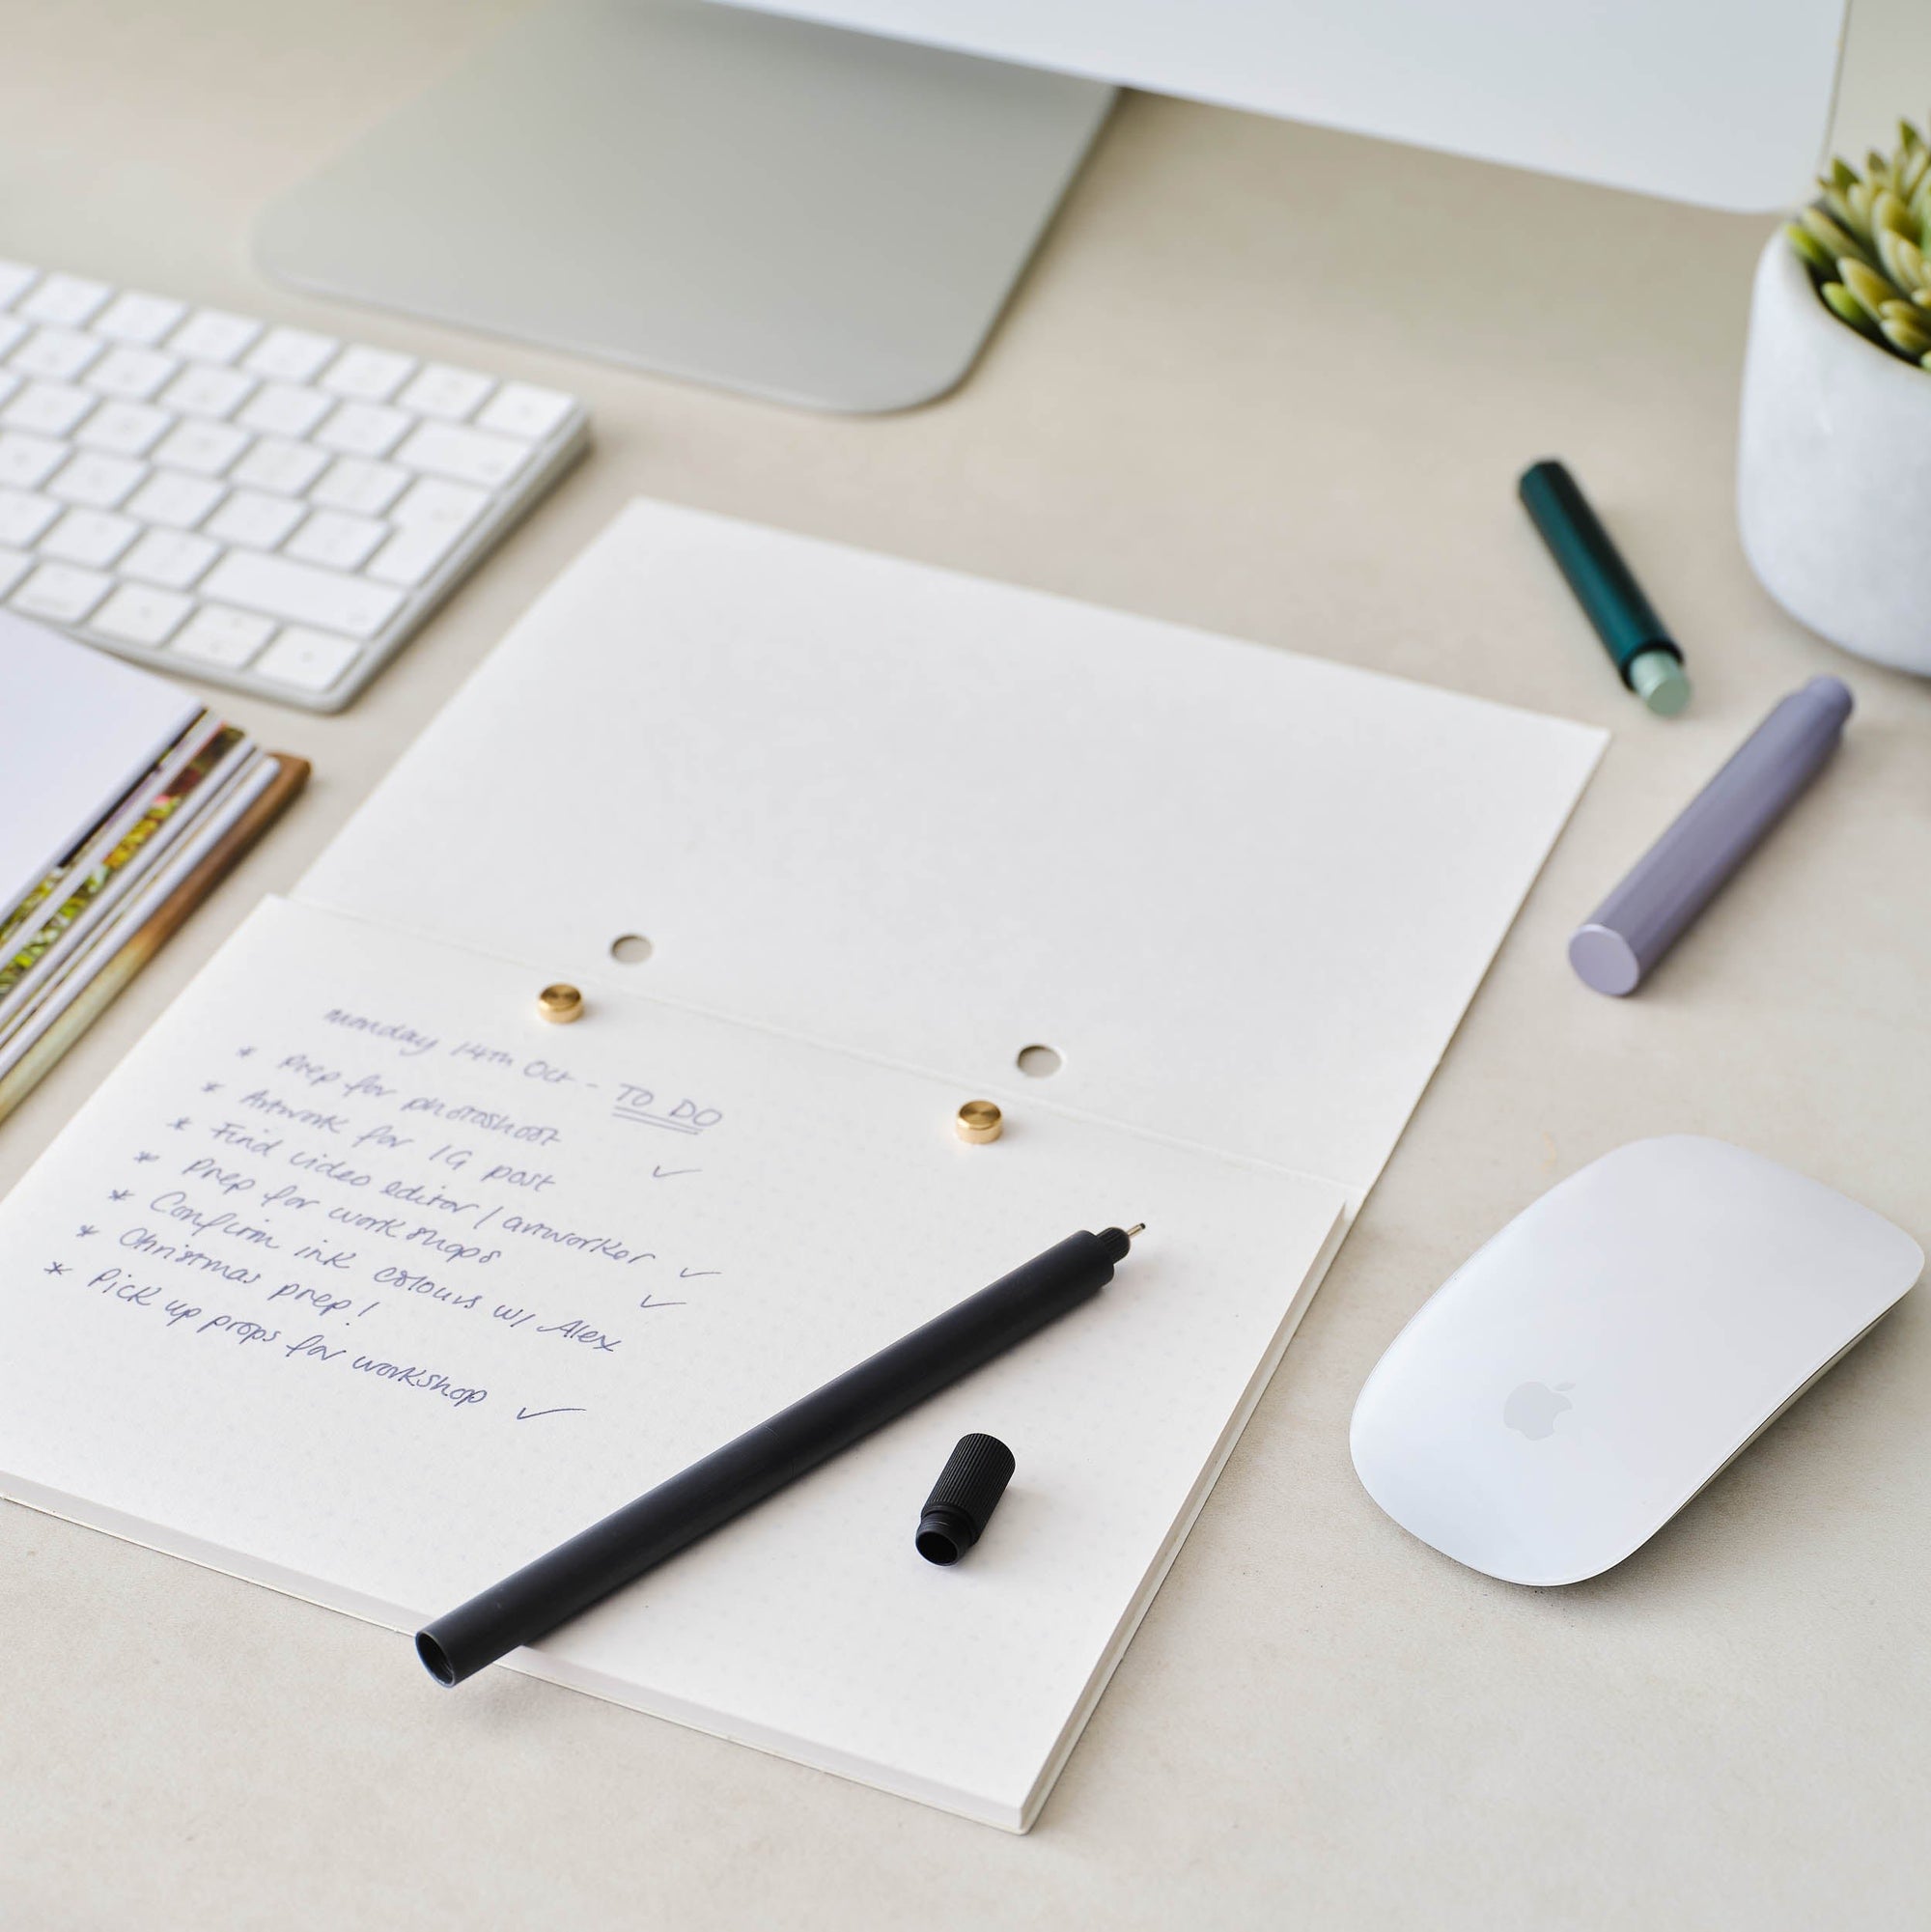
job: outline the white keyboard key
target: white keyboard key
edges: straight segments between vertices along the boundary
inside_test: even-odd
[[[206,536],[224,544],[237,544],[259,549],[274,549],[302,519],[305,513],[302,504],[287,497],[246,490],[236,490],[201,528]]]
[[[218,419],[228,417],[257,386],[256,378],[230,368],[191,362],[156,399],[160,406],[183,414]]]
[[[376,403],[387,402],[417,366],[415,357],[358,345],[344,350],[322,375],[319,386],[339,397]]]
[[[377,516],[384,512],[409,482],[409,473],[388,463],[346,457],[337,460],[308,492],[311,503],[321,507],[347,510],[360,515]]]
[[[47,493],[68,503],[103,509],[119,507],[148,474],[147,465],[137,461],[88,450],[74,456],[46,486]]]
[[[19,375],[64,383],[78,375],[102,354],[105,345],[92,336],[70,329],[45,327],[35,331],[9,356],[9,368]]]
[[[298,384],[309,382],[334,356],[342,345],[332,337],[292,327],[279,327],[269,330],[247,354],[241,366],[264,379]]]
[[[144,455],[175,420],[166,412],[148,404],[115,400],[97,406],[75,434],[74,440],[84,447],[130,457]]]
[[[126,292],[114,299],[92,322],[93,333],[111,340],[144,346],[155,345],[181,322],[187,313],[186,305],[174,299],[137,292]]]
[[[286,621],[366,639],[375,635],[404,602],[400,592],[330,571],[259,553],[238,550],[226,553],[203,582],[205,595]]]
[[[125,346],[112,349],[87,372],[87,386],[100,393],[128,400],[145,401],[151,398],[176,375],[182,366],[174,357],[151,349]]]
[[[321,510],[314,513],[285,546],[285,555],[349,573],[357,570],[389,534],[388,526],[376,520],[335,511]]]
[[[10,317],[0,316],[0,356],[9,353],[19,344],[27,339],[31,332],[27,325]]]
[[[54,325],[77,327],[87,322],[112,295],[112,290],[104,284],[57,272],[46,275],[31,293],[15,304],[15,313],[31,321]]]
[[[0,547],[0,597],[4,597],[33,566],[33,559],[12,548]]]
[[[172,654],[209,664],[234,669],[248,663],[277,629],[272,622],[251,613],[214,605],[204,605],[173,639]]]
[[[119,641],[158,648],[172,635],[195,607],[193,600],[172,591],[123,584],[89,620],[91,630]]]
[[[10,260],[0,260],[0,309],[11,304],[39,279],[40,270]]]
[[[449,524],[428,523],[400,530],[367,564],[366,574],[380,581],[411,589],[425,581],[462,541],[462,527]]]
[[[21,378],[4,370],[0,370],[0,403],[14,394],[22,385]]]
[[[477,427],[536,441],[547,436],[568,418],[574,406],[573,398],[561,393],[518,382],[510,382],[503,385],[476,419]]]
[[[491,378],[441,363],[427,365],[397,400],[402,406],[417,413],[452,422],[466,421],[496,385]]]
[[[511,481],[529,460],[531,446],[519,440],[440,423],[422,424],[394,453],[394,460],[405,466],[486,489],[499,489]]]
[[[11,427],[53,436],[66,436],[95,406],[97,398],[85,390],[66,384],[37,381],[28,383],[0,409],[0,421]]]
[[[242,409],[236,421],[255,433],[300,440],[335,406],[333,399],[320,391],[279,382],[267,382]]]
[[[359,654],[359,646],[352,639],[301,627],[286,628],[254,666],[259,675],[318,694],[334,686]]]
[[[430,525],[464,530],[482,514],[491,500],[487,491],[434,478],[421,478],[390,512],[390,520],[406,529]]]
[[[84,619],[112,588],[112,579],[94,571],[53,561],[40,566],[14,593],[10,602],[20,613],[57,623],[77,623]]]
[[[38,494],[11,489],[0,489],[0,545],[15,547],[29,547],[61,513],[63,506]]]
[[[0,433],[0,486],[31,490],[36,488],[59,467],[70,453],[69,445],[28,433],[8,431]]]
[[[194,314],[168,339],[167,347],[173,353],[199,361],[220,364],[232,363],[262,332],[263,324],[251,319],[213,309],[201,309]]]
[[[399,409],[377,404],[345,403],[315,432],[314,440],[321,445],[343,454],[377,459],[385,456],[415,424],[415,418]]]
[[[210,477],[218,476],[232,464],[252,439],[243,432],[229,424],[197,420],[183,421],[154,450],[154,461],[173,468]]]
[[[126,513],[145,522],[174,529],[189,529],[200,523],[227,492],[224,486],[206,478],[165,470],[153,476],[125,506]]]
[[[258,441],[230,472],[231,483],[290,495],[300,495],[331,462],[327,454],[309,445],[266,436]]]
[[[127,518],[99,510],[72,508],[40,540],[37,547],[42,556],[98,569],[111,565],[140,535],[140,526]]]
[[[222,552],[219,546],[199,535],[171,529],[151,529],[120,560],[117,573],[122,576],[171,589],[185,589],[192,585]]]

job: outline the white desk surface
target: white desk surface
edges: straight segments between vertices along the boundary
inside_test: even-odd
[[[505,1671],[442,1694],[394,1636],[13,1506],[0,1510],[0,1917],[22,1927],[852,1926],[1875,1927],[1920,1923],[1931,1878],[1924,1602],[1931,1583],[1931,1290],[1922,1290],[1650,1547],[1597,1583],[1537,1595],[1469,1574],[1404,1537],[1359,1490],[1345,1446],[1354,1391],[1404,1318],[1478,1242],[1556,1177],[1629,1137],[1678,1128],[1729,1136],[1809,1170],[1931,1238],[1925,1069],[1931,1060],[1931,688],[1843,659],[1774,609],[1744,568],[1730,510],[1736,386],[1750,268],[1768,222],[1709,214],[1158,98],[1125,103],[976,376],[949,402],[886,421],[822,420],[290,295],[254,274],[245,240],[256,210],[370,120],[416,92],[509,11],[504,0],[351,0],[297,12],[246,0],[71,0],[10,8],[0,75],[0,251],[572,386],[594,406],[599,449],[354,708],[336,718],[234,704],[266,740],[313,757],[317,781],[293,814],[0,1134],[0,1185],[13,1180],[262,891],[286,886],[518,612],[629,495],[644,492],[1431,680],[1613,727],[1607,760],[1031,1837],[1019,1840]],[[1638,999],[1597,998],[1563,965],[1566,932],[1775,698],[1823,669],[1847,675],[1861,706],[1841,759]],[[1550,452],[1576,467],[1691,655],[1698,700],[1682,720],[1655,722],[1618,688],[1513,497],[1517,470]],[[1889,66],[1848,97],[1884,108]]]

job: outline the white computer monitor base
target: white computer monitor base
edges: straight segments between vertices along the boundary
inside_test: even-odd
[[[909,406],[946,392],[970,367],[1106,114],[1114,91],[1090,81],[694,0],[564,0],[537,12],[268,210],[256,239],[265,268],[295,286],[813,407],[871,412]]]

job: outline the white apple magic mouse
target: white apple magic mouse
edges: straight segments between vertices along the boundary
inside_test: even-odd
[[[1910,1289],[1925,1264],[1919,1246],[1885,1218],[1817,1182],[1726,1142],[1682,1134],[1633,1142],[1594,1162],[1535,1201],[1458,1270],[1414,1315],[1369,1375],[1353,1413],[1350,1447],[1367,1492],[1402,1526],[1440,1552],[1500,1580],[1540,1586],[1576,1582],[1613,1567],[1644,1543]]]

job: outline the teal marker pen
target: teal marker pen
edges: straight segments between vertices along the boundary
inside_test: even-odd
[[[1692,692],[1681,654],[1571,474],[1559,461],[1546,460],[1531,465],[1519,481],[1520,497],[1625,683],[1658,715],[1670,716],[1684,710]]]

